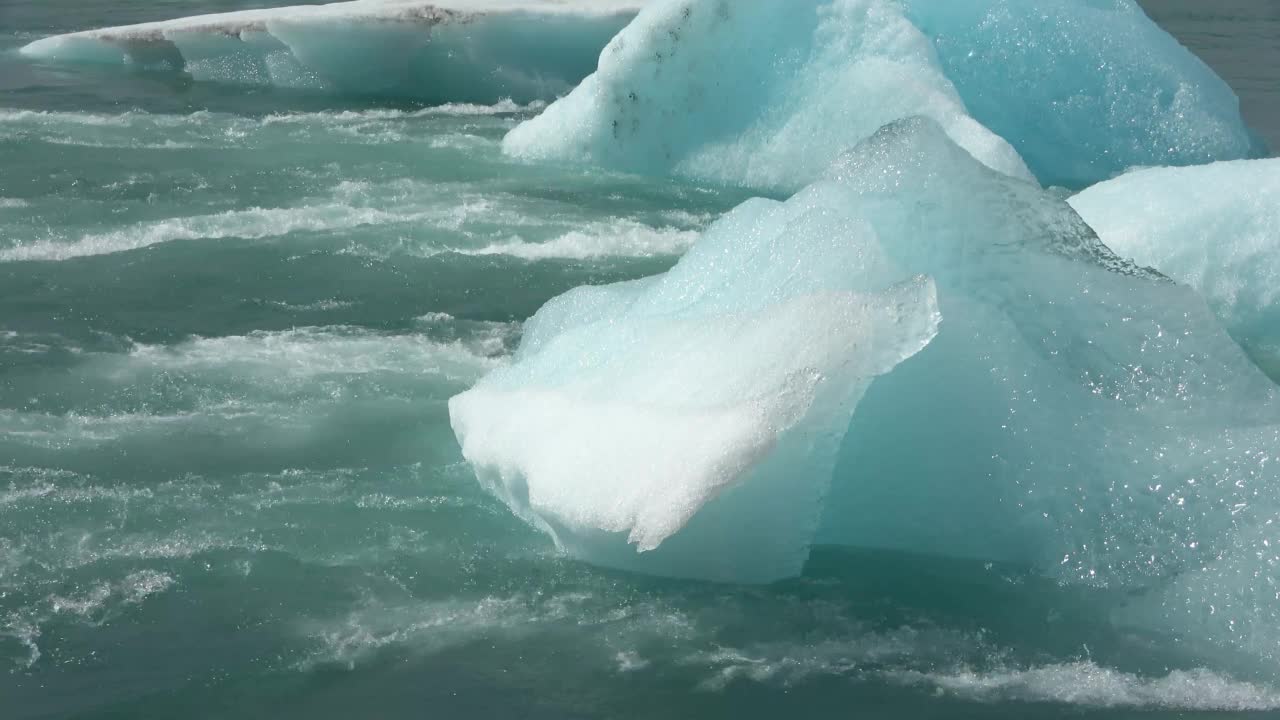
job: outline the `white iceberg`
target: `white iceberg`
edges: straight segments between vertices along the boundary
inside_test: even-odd
[[[507,97],[518,102],[549,100],[568,91],[595,68],[600,49],[636,14],[644,0],[358,0],[340,3],[240,11],[70,33],[37,40],[20,49],[25,56],[51,61],[166,67],[188,73],[194,80],[321,90],[352,95],[385,96],[433,103],[456,102],[492,103]]]

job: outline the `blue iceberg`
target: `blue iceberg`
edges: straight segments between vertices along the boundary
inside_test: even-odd
[[[1043,183],[1082,188],[1136,166],[1186,165],[1245,158],[1263,151],[1242,120],[1236,95],[1220,77],[1149,19],[1134,0],[906,0],[907,14],[932,41],[942,67],[975,118],[1012,144]]]
[[[1280,489],[1271,455],[1280,444],[1280,392],[1228,336],[1197,293],[1113,253],[1059,195],[980,164],[931,119],[911,118],[889,125],[834,163],[821,178],[786,202],[751,200],[714,225],[677,266],[664,275],[614,286],[579,288],[551,302],[530,321],[515,360],[451,402],[452,419],[466,456],[488,488],[573,555],[596,563],[653,573],[753,582],[796,575],[814,542],[888,548],[1027,564],[1065,582],[1105,584],[1169,603],[1177,581],[1220,563],[1219,579],[1239,583],[1245,571],[1262,572],[1274,562]],[[1264,626],[1275,604],[1240,604],[1231,627]]]
[[[508,134],[503,149],[517,157],[592,162],[639,173],[668,174],[791,192],[818,178],[834,157],[893,120],[918,115],[932,117],[957,142],[989,166],[1019,178],[1031,175],[1010,145],[969,116],[960,97],[939,66],[932,46],[892,0],[764,0],[753,2],[676,0],[651,3],[602,53],[598,70],[567,96]]]
[[[757,2],[662,0],[649,5],[601,54],[599,70],[569,95],[509,134],[504,149],[519,157],[593,162],[640,173],[669,174],[790,192],[817,178],[832,158],[893,120],[916,115],[931,117],[956,142],[988,166],[1016,177],[1036,176],[1042,183],[1082,187],[1138,165],[1176,165],[1244,158],[1261,150],[1242,120],[1235,95],[1219,77],[1150,20],[1132,0],[975,1],[895,0],[761,0]]]

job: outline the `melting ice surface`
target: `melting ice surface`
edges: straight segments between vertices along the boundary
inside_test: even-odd
[[[355,0],[339,3],[230,12],[128,26],[97,29],[40,39],[22,48],[24,55],[45,60],[170,68],[186,72],[196,80],[329,91],[352,95],[390,96],[429,102],[480,102],[549,100],[567,91],[594,69],[597,55],[608,40],[633,17],[643,0]]]

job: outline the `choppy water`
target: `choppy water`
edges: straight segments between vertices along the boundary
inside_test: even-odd
[[[709,220],[744,198],[739,191],[513,163],[498,152],[501,135],[537,107],[389,107],[386,103],[194,84],[172,75],[32,65],[8,51],[51,32],[242,7],[240,2],[0,0],[0,707],[5,718],[333,717],[1060,717],[1197,716],[1221,710],[1271,717],[1280,700],[1269,679],[1215,664],[1165,638],[1115,632],[1108,619],[1114,600],[1103,591],[1062,588],[1017,568],[884,553],[818,549],[803,578],[758,589],[647,579],[570,562],[478,488],[449,429],[445,401],[505,358],[519,337],[519,323],[547,299],[575,285],[643,276],[667,268]],[[1280,138],[1279,66],[1253,60],[1278,53],[1280,16],[1268,2],[1152,2],[1150,10],[1235,82],[1255,128]]]

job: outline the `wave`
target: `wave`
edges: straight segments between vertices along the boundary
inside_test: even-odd
[[[600,49],[639,10],[639,0],[578,1],[534,0],[519,3],[482,0],[359,0],[324,5],[241,11],[64,34],[36,40],[21,48],[22,55],[45,61],[170,68],[200,81],[293,88],[346,95],[389,97],[439,103],[493,103],[505,97],[522,102],[551,99],[567,91],[592,70]]]
[[[506,256],[528,260],[676,256],[688,249],[698,233],[685,228],[705,223],[706,217],[675,214],[661,218],[662,225],[653,226],[627,217],[588,222],[573,230],[577,215],[565,215],[565,207],[511,193],[476,194],[469,185],[398,180],[386,182],[344,180],[309,202],[295,207],[253,208],[143,222],[103,232],[91,232],[74,239],[44,238],[23,241],[0,249],[0,262],[56,262],[134,251],[175,242],[233,239],[254,240],[281,238],[297,233],[325,234],[337,237],[342,247],[328,246],[332,252],[385,259],[400,256],[428,257],[450,253],[475,256]],[[401,229],[397,236],[347,239],[344,233],[370,227]]]
[[[511,324],[458,321],[424,321],[414,332],[389,333],[344,326],[308,327],[231,336],[191,339],[171,345],[134,344],[125,352],[83,352],[66,372],[76,379],[76,389],[37,409],[0,409],[0,431],[8,447],[26,457],[41,458],[45,452],[63,451],[63,464],[75,463],[75,453],[89,454],[122,446],[154,446],[172,436],[193,433],[236,443],[253,438],[283,438],[282,442],[297,443],[325,429],[327,421],[362,402],[396,404],[412,399],[422,408],[438,408],[439,394],[453,392],[505,363],[519,328]],[[50,486],[48,482],[31,485],[15,496],[0,493],[0,505],[32,498]],[[31,379],[32,387],[47,386],[45,377]],[[361,387],[368,387],[368,399],[362,400]]]
[[[353,122],[399,120],[443,116],[469,117],[480,116],[516,115],[535,113],[545,108],[547,103],[535,100],[526,104],[517,103],[508,98],[503,98],[492,104],[451,103],[412,110],[378,109],[366,110],[349,110],[308,113],[290,113],[267,115],[262,121],[265,125],[296,123],[310,123],[320,119],[337,122]]]
[[[1088,660],[1021,669],[987,671],[923,672],[905,671],[886,674],[890,681],[927,686],[957,697],[982,702],[1017,702],[1050,703],[1096,708],[1123,708],[1213,712],[1260,712],[1280,709],[1280,692],[1260,685],[1236,680],[1205,669],[1172,672],[1163,677],[1148,678],[1099,666]]]
[[[410,110],[354,110],[282,113],[257,118],[202,111],[184,115],[129,111],[117,114],[17,110],[0,112],[0,138],[57,145],[144,150],[219,150],[273,147],[282,143],[315,145],[329,143],[372,145],[399,143],[438,144],[450,134],[471,139],[471,146],[497,146],[495,139],[458,133],[449,119],[485,120],[496,132],[506,129],[510,120],[536,112],[543,106],[538,103],[520,105],[506,99],[491,105],[450,104]]]
[[[616,221],[569,232],[542,242],[529,242],[517,237],[475,249],[456,250],[459,254],[483,256],[492,255],[505,255],[529,260],[566,259],[584,260],[611,257],[633,257],[678,256],[687,250],[700,235],[697,231],[672,228],[655,228],[632,221]]]
[[[384,334],[353,327],[334,326],[297,328],[284,331],[259,331],[247,335],[193,339],[175,346],[137,345],[125,360],[132,369],[148,368],[167,372],[215,369],[240,372],[256,367],[265,373],[305,382],[318,376],[333,374],[350,376],[374,373],[420,374],[427,373],[466,378],[486,369],[495,367],[503,361],[502,338],[516,329],[505,323],[482,324],[466,338],[443,341],[422,334]]]
[[[0,262],[57,261],[136,250],[160,244],[186,240],[239,238],[258,239],[283,236],[295,232],[319,232],[345,230],[363,226],[405,223],[423,219],[424,213],[400,213],[373,208],[330,203],[294,208],[257,208],[229,211],[215,214],[163,220],[99,234],[89,234],[70,242],[45,240],[0,250]]]

